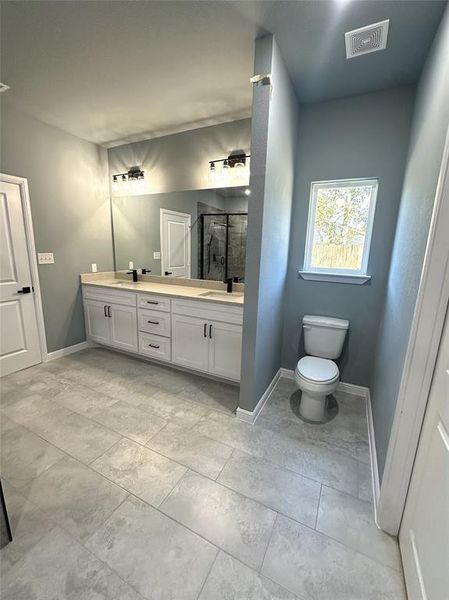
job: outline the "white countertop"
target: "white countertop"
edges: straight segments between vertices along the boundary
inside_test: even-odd
[[[82,285],[86,285],[107,288],[115,290],[119,290],[130,291],[138,293],[148,293],[166,296],[220,303],[239,306],[243,306],[244,302],[244,294],[241,292],[236,292],[229,294],[225,291],[194,286],[169,284],[146,281],[138,281],[137,283],[127,280],[123,280],[112,277],[106,280],[103,276],[99,276],[97,280],[91,273],[86,276],[81,275],[81,281]]]

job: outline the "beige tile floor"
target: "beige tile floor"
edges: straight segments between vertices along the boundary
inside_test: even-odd
[[[233,415],[239,399],[237,388],[98,348],[89,350],[11,375],[1,381],[1,473],[15,540],[0,551],[2,600],[401,600],[405,599],[397,541],[377,529],[373,517],[365,408],[362,398],[338,393],[339,415],[326,426],[306,425],[295,416],[290,403],[296,399],[293,382],[281,378],[255,426],[238,421]]]

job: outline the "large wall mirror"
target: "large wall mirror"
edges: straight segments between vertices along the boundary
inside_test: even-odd
[[[112,214],[116,270],[128,270],[131,262],[134,268],[145,268],[151,270],[151,274],[172,277],[182,277],[222,281],[232,276],[244,282],[245,273],[248,203],[249,190],[245,187],[226,188],[112,197]]]

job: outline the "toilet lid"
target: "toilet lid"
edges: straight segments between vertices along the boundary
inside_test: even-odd
[[[332,360],[309,356],[299,359],[296,369],[297,373],[302,377],[311,381],[318,382],[325,382],[333,380],[340,374],[337,365]]]

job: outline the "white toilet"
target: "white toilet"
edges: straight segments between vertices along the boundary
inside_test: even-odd
[[[339,380],[339,369],[333,360],[340,356],[349,325],[348,320],[319,316],[304,315],[303,320],[304,344],[307,355],[298,361],[295,371],[295,382],[302,393],[299,408],[300,415],[307,421],[320,422],[325,422],[326,398],[336,390]]]

